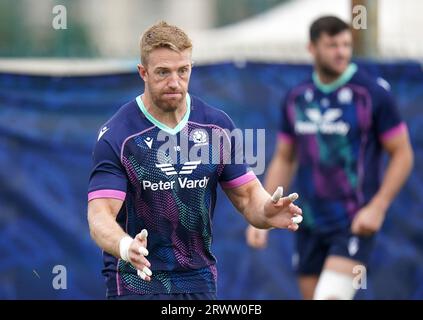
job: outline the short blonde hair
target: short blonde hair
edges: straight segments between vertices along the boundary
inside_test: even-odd
[[[190,39],[185,32],[176,26],[167,24],[165,21],[160,21],[147,29],[143,34],[140,41],[141,59],[142,64],[147,64],[147,58],[150,53],[155,49],[160,48],[167,48],[177,52],[181,52],[187,49],[192,49],[192,43]]]

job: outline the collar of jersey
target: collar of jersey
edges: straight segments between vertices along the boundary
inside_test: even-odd
[[[352,63],[351,63],[339,78],[332,82],[327,84],[321,82],[316,72],[313,72],[312,78],[314,83],[319,90],[326,94],[330,93],[334,91],[340,87],[346,84],[353,76],[357,70],[358,69],[356,64]]]
[[[186,101],[187,109],[185,115],[175,128],[171,128],[154,118],[147,110],[142,100],[140,95],[136,97],[136,101],[140,109],[147,119],[160,129],[170,134],[174,135],[181,131],[183,127],[187,124],[190,114],[191,99],[189,94],[187,92],[186,97]]]

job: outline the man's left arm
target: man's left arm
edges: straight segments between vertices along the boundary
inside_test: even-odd
[[[288,196],[280,198],[277,202],[273,202],[271,196],[263,187],[258,179],[253,180],[235,188],[224,189],[226,194],[233,204],[244,216],[249,223],[257,228],[263,229],[276,228],[287,228],[293,231],[298,230],[298,225],[291,220],[296,215],[302,215],[302,210],[293,203],[299,196],[295,193]]]
[[[378,191],[372,199],[369,204],[364,207],[358,212],[353,221],[351,229],[353,233],[363,235],[370,235],[378,231],[382,226],[387,210],[406,181],[413,167],[413,151],[410,142],[407,129],[401,133],[387,140],[381,142],[384,149],[388,153],[390,158],[381,186]]]

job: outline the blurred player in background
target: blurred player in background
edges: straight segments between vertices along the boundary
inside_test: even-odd
[[[296,268],[301,293],[305,299],[353,299],[357,288],[353,288],[353,268],[357,265],[367,265],[375,234],[382,226],[387,210],[406,180],[412,168],[413,154],[409,140],[407,127],[401,118],[387,82],[381,78],[373,79],[350,61],[352,54],[352,33],[348,24],[334,16],[325,16],[314,21],[310,28],[309,50],[314,60],[314,71],[310,79],[289,91],[282,106],[282,118],[276,150],[266,175],[265,188],[269,191],[280,185],[288,188],[296,172],[299,190],[302,196],[299,203],[303,210],[304,223],[296,234]],[[268,230],[262,230],[249,226],[246,233],[248,244],[256,248],[261,248],[267,245]],[[381,180],[381,157],[384,150],[389,154],[389,163]]]
[[[207,105],[198,98],[187,93],[191,72],[192,62],[191,58],[192,44],[185,32],[162,21],[145,31],[141,40],[141,64],[137,67],[145,85],[144,93],[126,104],[104,125],[100,131],[93,155],[94,164],[89,183],[88,221],[92,237],[104,251],[104,274],[106,281],[108,297],[118,299],[216,299],[216,260],[211,251],[212,237],[212,221],[216,198],[216,187],[220,184],[234,205],[252,225],[262,228],[276,227],[296,230],[299,226],[290,219],[300,213],[301,209],[291,203],[299,196],[295,194],[273,200],[246,164],[236,162],[236,150],[225,129],[231,131],[235,128],[232,120],[223,112]],[[217,146],[211,139],[217,132],[226,140],[226,144],[219,139]],[[199,150],[209,156],[193,159],[191,155],[197,155]],[[225,145],[229,147],[229,162],[225,162]]]

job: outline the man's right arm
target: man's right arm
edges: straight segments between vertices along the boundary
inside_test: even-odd
[[[147,231],[143,230],[133,238],[128,235],[119,225],[116,220],[118,214],[121,209],[125,199],[128,180],[125,169],[122,164],[120,157],[121,149],[115,146],[122,146],[121,138],[114,136],[116,132],[112,123],[108,123],[99,133],[99,136],[93,152],[93,169],[90,175],[88,191],[88,221],[91,236],[98,246],[108,253],[123,260],[131,263],[138,271],[139,276],[149,282],[152,271],[146,269],[150,268],[150,264],[145,257],[148,255],[147,244]]]
[[[147,281],[151,280],[150,262],[144,257],[148,255],[147,244],[147,233],[145,230],[141,232],[133,239],[122,229],[116,221],[116,218],[123,204],[122,200],[110,198],[99,198],[88,201],[88,220],[91,236],[97,244],[100,247],[106,252],[131,263],[139,272],[140,277]]]
[[[266,173],[264,187],[271,195],[278,186],[283,186],[286,191],[289,187],[296,170],[295,146],[294,143],[279,139],[276,150],[271,161],[268,169]],[[246,231],[246,238],[249,245],[255,248],[264,248],[267,244],[268,230],[258,229],[250,225]]]
[[[118,258],[120,258],[119,243],[121,239],[128,235],[123,230],[116,221],[117,215],[122,206],[123,201],[121,200],[110,198],[100,198],[89,201],[88,206],[88,220],[91,236],[96,243],[100,247],[105,251],[113,255]]]

